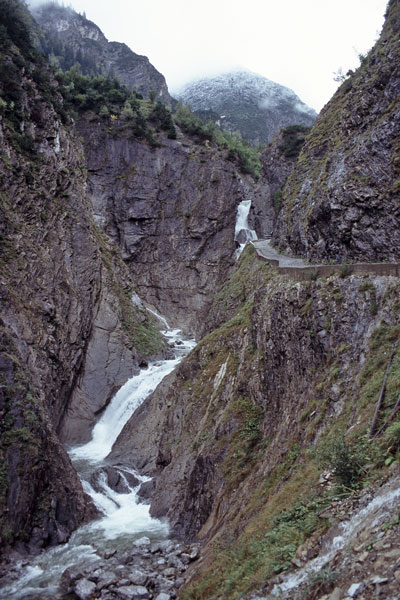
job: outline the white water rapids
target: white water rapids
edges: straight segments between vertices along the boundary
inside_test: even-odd
[[[71,537],[68,543],[47,551],[31,561],[30,565],[22,569],[19,579],[0,589],[0,599],[15,600],[51,599],[55,597],[60,577],[66,568],[82,561],[88,566],[99,561],[102,554],[116,550],[128,551],[135,539],[146,536],[154,540],[164,539],[169,535],[168,523],[152,518],[149,511],[150,507],[139,502],[137,494],[141,483],[150,479],[140,475],[132,469],[123,466],[119,471],[128,493],[120,493],[109,487],[106,473],[100,471],[96,479],[96,486],[93,482],[93,473],[105,466],[104,461],[125,424],[140,405],[155,389],[165,376],[169,374],[195,345],[195,340],[183,340],[179,329],[169,329],[166,319],[151,311],[168,328],[162,332],[174,349],[174,358],[154,362],[130,379],[116,394],[93,430],[91,441],[84,445],[71,449],[69,453],[72,461],[81,478],[85,490],[92,498],[103,517],[80,528]],[[139,485],[134,486],[129,484],[129,474],[139,480]]]
[[[248,221],[249,212],[251,207],[251,200],[244,200],[238,205],[237,212],[237,216],[235,228],[235,239],[239,245],[236,251],[236,259],[238,259],[246,246],[247,242],[258,239],[255,231],[249,228]]]

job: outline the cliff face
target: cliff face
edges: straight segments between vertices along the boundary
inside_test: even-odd
[[[107,73],[111,76],[115,76],[130,89],[138,92],[147,97],[151,91],[156,92],[156,97],[161,100],[164,104],[171,105],[172,100],[169,94],[164,76],[156,70],[147,57],[136,54],[125,44],[117,42],[109,42],[96,24],[76,12],[71,8],[62,7],[55,3],[49,2],[38,7],[32,14],[43,31],[41,43],[44,51],[53,56],[52,61],[57,60],[63,69],[67,70],[76,63],[80,64],[83,72],[90,75]]]
[[[252,194],[253,187],[249,180],[239,175],[235,166],[225,159],[226,152],[202,145],[196,145],[182,134],[177,141],[159,135],[158,147],[153,148],[126,135],[123,128],[102,126],[82,122],[78,129],[83,138],[89,174],[89,192],[93,203],[96,220],[121,249],[122,257],[127,263],[140,296],[168,317],[170,324],[177,325],[190,333],[200,333],[204,327],[204,315],[216,286],[225,279],[232,264],[235,249],[234,230],[238,203]]]
[[[283,192],[283,206],[274,235],[275,243],[314,261],[355,259],[360,260],[398,260],[400,246],[399,209],[399,104],[400,81],[399,74],[400,55],[397,42],[400,24],[400,10],[397,2],[390,1],[387,16],[381,37],[357,71],[347,79],[321,113],[300,155],[295,168]]]
[[[23,551],[65,541],[76,527],[94,513],[56,433],[62,427],[66,441],[76,441],[78,434],[69,424],[71,417],[71,399],[78,396],[88,404],[85,414],[86,422],[80,425],[80,438],[87,436],[99,410],[107,403],[115,388],[122,384],[137,367],[139,356],[160,353],[162,346],[159,336],[142,311],[131,306],[132,281],[106,237],[92,222],[90,202],[86,193],[86,176],[82,147],[62,123],[55,110],[62,102],[50,73],[32,48],[20,49],[5,37],[0,83],[1,98],[0,137],[2,160],[0,165],[1,201],[0,231],[1,235],[0,282],[1,313],[0,470],[1,475],[0,526],[2,552],[12,545]]]
[[[254,186],[250,217],[249,221],[259,238],[270,238],[272,234],[282,203],[282,191],[290,173],[293,169],[301,148],[310,129],[302,125],[292,125],[284,128],[277,133],[260,157],[261,166],[259,182]]]
[[[255,258],[253,250],[247,249],[238,269],[218,294],[208,322],[212,331],[141,407],[126,426],[115,445],[111,456],[113,460],[130,462],[157,478],[151,509],[153,516],[167,515],[176,534],[191,537],[195,535],[206,542],[205,561],[188,597],[211,598],[218,592],[224,598],[230,598],[272,577],[273,573],[288,567],[286,556],[293,557],[297,547],[311,534],[326,530],[327,523],[312,512],[323,503],[315,451],[329,438],[329,433],[352,428],[355,440],[371,421],[390,350],[398,338],[397,279],[381,277],[333,276],[326,279],[298,283],[289,281]],[[308,534],[298,532],[296,518],[288,516],[290,533],[282,530],[267,535],[274,527],[274,519],[284,508],[288,511],[312,501],[314,508],[304,508],[304,517],[314,521]],[[397,397],[398,350],[396,345],[382,418],[388,414]],[[281,554],[269,540],[275,535],[290,545]]]

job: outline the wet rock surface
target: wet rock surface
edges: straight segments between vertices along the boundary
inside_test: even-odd
[[[249,594],[244,597],[248,600],[276,600],[280,593],[288,600],[298,600],[312,598],[320,600],[348,600],[353,597],[362,600],[371,600],[378,598],[389,600],[398,600],[400,579],[400,551],[399,544],[400,528],[399,501],[377,503],[376,498],[398,490],[400,478],[398,472],[387,482],[372,486],[367,493],[354,494],[349,498],[342,500],[337,499],[327,510],[331,522],[336,524],[321,538],[309,540],[314,547],[314,557],[300,547],[292,563],[303,570],[310,569],[309,573],[303,582],[291,589],[278,588],[292,576],[286,574],[275,577],[264,589],[264,593]],[[315,571],[311,570],[313,565],[312,558],[321,556],[335,546],[333,541],[340,531],[341,523],[350,523],[343,530],[345,537],[341,548],[333,552],[328,562]],[[374,504],[374,498],[376,505],[368,514],[368,507]],[[357,523],[358,514],[364,515],[361,521]],[[292,571],[293,578],[301,571]],[[350,527],[352,523],[356,523],[354,530]]]
[[[104,600],[171,600],[177,597],[179,588],[184,584],[186,571],[191,564],[199,559],[199,546],[195,544],[187,545],[171,540],[156,542],[151,542],[149,538],[144,537],[133,542],[131,551],[123,554],[116,552],[99,559],[88,567],[81,563],[67,568],[62,575],[59,584],[54,600],[68,600],[72,599],[87,600],[99,599]],[[19,577],[18,567],[13,569],[0,583],[6,584]],[[41,598],[40,592],[35,596],[29,596],[34,600]]]
[[[78,127],[78,133],[83,136],[89,175],[89,189],[96,221],[119,247],[134,279],[139,296],[167,316],[169,324],[179,326],[184,332],[201,334],[204,328],[204,317],[216,287],[226,279],[233,264],[235,251],[234,233],[238,203],[253,196],[253,183],[248,177],[240,176],[234,164],[226,160],[226,152],[193,143],[189,138],[180,134],[179,140],[171,140],[159,135],[159,147],[153,148],[134,139],[127,139],[122,135],[113,135],[103,126],[93,123],[81,122]]]

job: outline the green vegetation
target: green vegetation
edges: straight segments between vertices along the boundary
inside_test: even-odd
[[[364,437],[357,440],[346,440],[345,436],[343,431],[336,432],[329,438],[324,440],[319,446],[317,453],[317,458],[322,467],[331,469],[340,484],[346,488],[350,489],[356,486],[360,481],[365,472],[364,468],[368,460],[368,450],[367,441]]]
[[[192,136],[200,142],[206,142],[215,144],[220,148],[227,151],[227,158],[238,163],[241,171],[252,175],[257,180],[260,173],[260,149],[256,150],[247,142],[240,138],[220,129],[211,120],[205,124],[201,119],[191,112],[189,108],[179,103],[174,119],[184,132]]]
[[[299,125],[294,125],[283,128],[281,132],[282,136],[282,143],[279,147],[279,149],[286,158],[293,159],[297,158],[305,141],[307,134],[311,131],[310,127]]]

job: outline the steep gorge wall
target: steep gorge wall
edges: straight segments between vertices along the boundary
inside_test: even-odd
[[[344,82],[319,116],[302,150],[295,168],[286,185],[283,194],[283,205],[273,239],[281,249],[289,248],[293,253],[307,257],[310,261],[333,260],[337,262],[352,260],[394,261],[399,258],[400,246],[399,167],[400,130],[399,73],[400,58],[398,40],[400,25],[400,8],[397,0],[390,0],[382,34],[376,45],[362,61],[360,68]]]
[[[2,71],[2,86],[5,73],[19,78],[14,112],[20,121],[10,119],[7,102],[1,106],[0,127],[1,160],[0,275],[1,316],[0,321],[1,350],[0,425],[0,521],[1,551],[7,554],[11,545],[22,552],[65,541],[73,530],[95,512],[82,490],[80,482],[56,433],[62,426],[66,441],[77,441],[77,433],[65,430],[66,420],[71,419],[69,402],[78,396],[88,404],[85,427],[80,424],[80,437],[87,436],[99,410],[106,405],[116,387],[120,385],[137,369],[140,356],[160,353],[163,345],[158,334],[143,311],[133,308],[130,298],[134,285],[107,237],[94,226],[86,190],[86,174],[82,147],[61,121],[54,108],[62,102],[45,64],[26,57],[13,44],[3,60],[6,64]],[[11,83],[1,94],[8,101]]]
[[[233,265],[235,248],[234,235],[237,207],[240,202],[253,194],[253,184],[247,179],[239,175],[235,165],[225,159],[225,152],[203,145],[197,145],[180,133],[178,140],[170,140],[160,134],[158,142],[159,146],[154,148],[131,137],[121,128],[93,123],[80,122],[79,133],[83,136],[89,175],[89,192],[92,199],[96,221],[115,242],[134,279],[139,295],[167,317],[170,324],[180,326],[184,331],[197,334],[204,329],[204,316],[216,286],[224,281]]]
[[[198,589],[213,575],[217,581],[229,577],[232,562],[220,548],[239,553],[239,547],[247,548],[246,561],[253,551],[259,554],[257,562],[268,564],[269,556],[256,546],[256,540],[267,533],[272,517],[282,511],[282,501],[287,508],[313,491],[317,495],[319,470],[310,451],[320,438],[342,427],[362,431],[371,420],[390,348],[399,335],[397,300],[399,283],[396,278],[351,276],[344,279],[336,275],[326,279],[294,283],[257,260],[249,247],[236,271],[220,292],[210,314],[210,329],[215,327],[133,416],[113,448],[110,459],[134,464],[146,473],[157,476],[151,511],[154,516],[168,516],[175,534],[191,538],[196,535],[207,543]],[[388,384],[387,411],[397,398],[396,380],[400,353],[396,350],[395,366]],[[216,575],[212,564],[220,565],[220,575]],[[195,597],[214,597],[211,591]],[[246,586],[244,578],[237,585]]]

